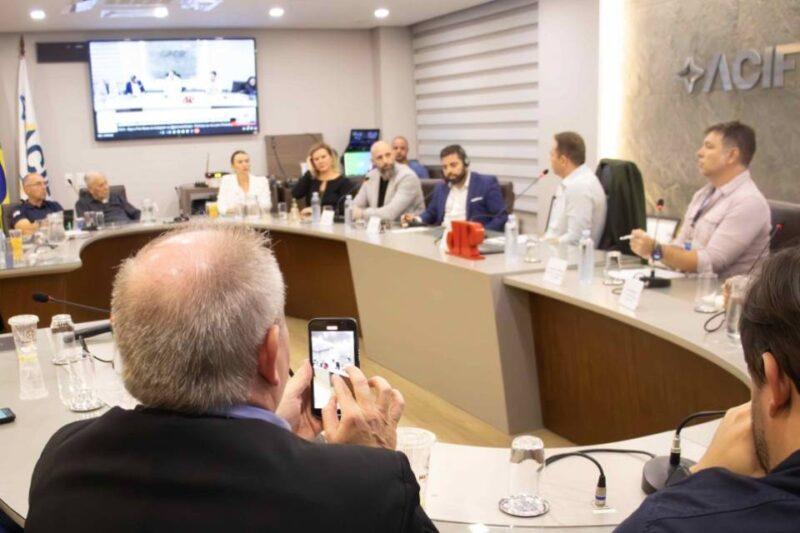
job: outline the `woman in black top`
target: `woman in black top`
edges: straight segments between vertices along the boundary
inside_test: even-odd
[[[298,181],[292,189],[292,194],[295,199],[302,199],[307,207],[300,212],[304,216],[311,216],[311,200],[313,192],[319,192],[321,206],[329,205],[333,207],[336,214],[342,214],[344,210],[344,199],[347,194],[354,194],[354,187],[352,182],[341,174],[340,166],[334,150],[328,145],[324,143],[318,143],[311,147],[307,160],[308,170]]]

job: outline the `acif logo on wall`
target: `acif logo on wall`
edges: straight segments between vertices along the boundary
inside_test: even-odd
[[[698,81],[702,81],[702,92],[708,93],[712,91],[717,77],[721,82],[721,86],[724,91],[754,89],[759,83],[762,88],[776,88],[784,86],[785,73],[796,69],[795,61],[791,55],[800,53],[800,42],[767,47],[761,52],[756,49],[747,49],[737,52],[730,63],[724,53],[714,54],[703,68],[692,56],[687,57],[677,76],[682,80],[687,93],[692,94]]]

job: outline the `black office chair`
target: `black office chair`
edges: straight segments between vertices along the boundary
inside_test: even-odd
[[[771,223],[773,228],[778,224],[783,224],[782,229],[775,234],[770,243],[770,250],[774,252],[786,247],[794,246],[800,244],[800,204],[793,203],[775,200],[767,200],[770,208],[771,216]]]
[[[12,213],[15,208],[19,207],[20,203],[16,202],[14,203],[6,204],[4,205],[0,204],[0,213],[2,213],[2,228],[5,235],[7,236],[8,232],[11,228],[11,218]]]
[[[629,241],[622,241],[620,238],[631,233],[636,228],[646,229],[646,221],[645,199],[643,181],[639,170],[635,163],[629,161],[610,159],[602,159],[599,164],[596,173],[606,194],[607,202],[607,212],[605,226],[597,248],[603,250],[618,250],[625,254],[632,254]]]

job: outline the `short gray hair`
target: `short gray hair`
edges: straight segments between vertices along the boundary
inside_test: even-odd
[[[84,176],[84,181],[87,187],[91,187],[93,181],[100,178],[105,177],[101,172],[97,171],[87,172]]]
[[[282,275],[266,235],[243,226],[219,224],[191,224],[158,237],[122,264],[114,283],[112,301],[115,339],[124,365],[123,380],[128,391],[144,405],[186,412],[202,413],[246,402],[256,379],[258,352],[270,327],[283,321],[285,289]],[[183,254],[176,262],[185,267],[177,279],[167,279],[177,270],[160,256],[172,243],[191,234],[202,236],[202,244],[189,255]]]

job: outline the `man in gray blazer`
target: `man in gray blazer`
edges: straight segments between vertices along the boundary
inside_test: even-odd
[[[416,214],[421,213],[425,208],[422,190],[419,178],[407,165],[396,163],[393,151],[389,144],[383,141],[376,141],[371,148],[371,155],[374,168],[367,173],[365,181],[354,200],[353,207],[353,215],[354,219],[364,218],[368,219],[374,216],[393,221],[398,220],[402,214],[409,212]]]

